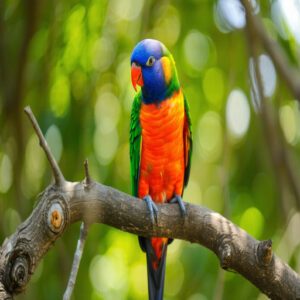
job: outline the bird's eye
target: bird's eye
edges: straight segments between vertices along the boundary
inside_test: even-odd
[[[155,62],[155,58],[152,56],[150,56],[147,61],[146,64],[148,66],[152,66],[154,63]]]

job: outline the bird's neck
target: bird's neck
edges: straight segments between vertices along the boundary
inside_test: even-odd
[[[164,82],[163,84],[149,85],[150,86],[144,85],[142,88],[142,101],[146,104],[151,104],[156,103],[158,104],[164,100],[169,98],[176,92],[180,89],[179,81],[178,81],[177,77],[174,77],[167,86]]]

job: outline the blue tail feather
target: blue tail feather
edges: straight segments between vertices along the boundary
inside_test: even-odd
[[[148,280],[148,290],[149,300],[162,300],[163,298],[164,284],[166,264],[167,244],[164,245],[162,251],[162,255],[158,265],[157,269],[154,269],[153,264],[153,260],[157,260],[155,253],[151,244],[151,240],[143,237],[139,237],[139,240],[142,250],[146,252]]]

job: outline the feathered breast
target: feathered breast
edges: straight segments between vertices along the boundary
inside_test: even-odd
[[[184,119],[184,98],[181,89],[173,94],[174,95],[158,104],[142,104],[140,114],[140,120],[142,131],[141,158],[138,194],[141,199],[146,195],[149,194],[155,202],[163,202],[168,201],[176,194],[181,194],[183,189],[184,167],[184,141],[183,137]]]

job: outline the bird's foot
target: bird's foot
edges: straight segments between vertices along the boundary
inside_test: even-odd
[[[186,215],[186,209],[183,201],[181,196],[177,195],[175,195],[175,197],[169,202],[172,203],[178,203],[181,213],[182,217],[185,217]]]
[[[153,201],[150,195],[147,195],[142,199],[146,202],[148,210],[150,213],[151,221],[153,225],[156,219],[157,222],[157,217],[158,209],[156,205]]]

